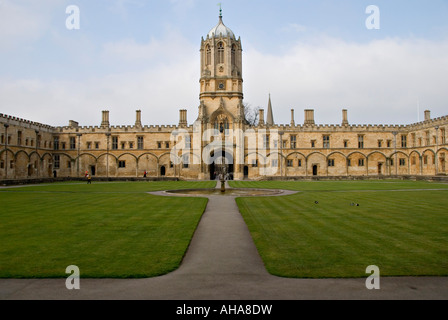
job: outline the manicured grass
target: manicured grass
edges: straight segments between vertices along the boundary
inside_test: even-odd
[[[342,181],[296,182],[292,181],[240,182],[231,182],[232,187],[271,188],[301,190],[297,194],[279,197],[247,198],[238,198],[237,203],[253,237],[259,252],[269,272],[275,275],[287,277],[316,278],[339,277],[366,277],[365,268],[371,264],[379,267],[381,276],[448,276],[448,185],[440,183],[404,181]]]
[[[174,270],[178,267],[184,255],[207,202],[206,198],[182,198],[153,196],[146,192],[169,189],[214,187],[216,182],[119,182],[95,183],[89,185],[82,183],[62,183],[14,188],[0,189],[0,278],[68,277],[64,270],[70,265],[77,265],[80,269],[81,277],[148,277],[164,274]]]

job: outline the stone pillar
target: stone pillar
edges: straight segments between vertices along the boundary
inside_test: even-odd
[[[295,126],[294,115],[294,109],[291,109],[291,125],[292,127]]]

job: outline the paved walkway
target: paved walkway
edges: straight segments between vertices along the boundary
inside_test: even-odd
[[[379,290],[368,290],[365,286],[365,279],[291,279],[272,276],[266,270],[234,200],[233,196],[216,196],[208,196],[209,202],[182,263],[179,269],[169,274],[159,277],[143,279],[83,279],[81,270],[81,290],[68,290],[65,286],[65,279],[0,279],[0,299],[137,299],[160,300],[288,300],[313,299],[448,299],[448,277],[381,277]],[[155,192],[159,195],[167,195],[162,192]],[[293,193],[286,190],[284,194]]]

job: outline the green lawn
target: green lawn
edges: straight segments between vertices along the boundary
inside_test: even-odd
[[[173,189],[214,187],[216,182],[114,182],[86,184],[72,182],[4,189],[0,189],[0,278],[67,277],[65,270],[68,265],[77,265],[80,269],[81,277],[148,277],[164,274],[174,270],[179,266],[208,200],[204,198],[183,198],[154,196],[146,193],[150,191]]]
[[[365,268],[370,265],[378,265],[381,276],[448,276],[448,185],[440,183],[403,181],[293,181],[237,182],[230,182],[232,187],[269,188],[297,190],[301,192],[290,196],[253,198],[238,198],[237,203],[253,237],[259,252],[269,272],[275,275],[287,277],[315,278],[338,277],[366,277]]]
[[[319,278],[332,277],[366,277],[365,270],[368,265],[377,265],[382,275],[448,275],[448,185],[439,182],[385,181],[302,181],[229,182],[234,187],[269,188],[296,190],[300,192],[291,196],[238,198],[237,202],[268,271],[278,276]],[[200,182],[95,182],[91,185],[77,182],[0,189],[0,278],[67,277],[65,269],[69,264],[80,267],[81,277],[149,277],[168,273],[178,267],[184,255],[207,202],[205,198],[163,197],[148,195],[148,191],[173,189],[208,188],[215,186],[215,181]]]

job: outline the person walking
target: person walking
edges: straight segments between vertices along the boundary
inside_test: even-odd
[[[90,174],[87,174],[87,184],[91,184],[91,178]]]

